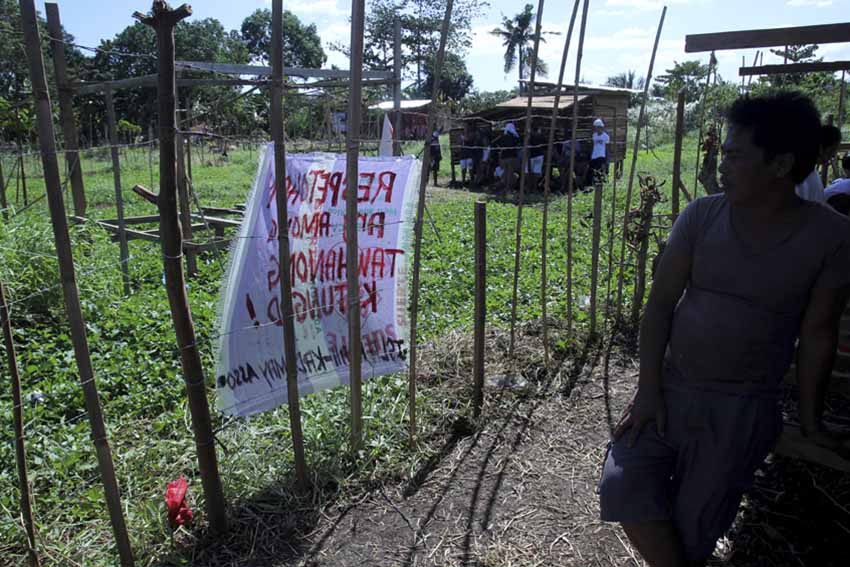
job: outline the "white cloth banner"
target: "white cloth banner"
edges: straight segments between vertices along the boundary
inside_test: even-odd
[[[349,341],[347,315],[345,204],[346,182],[346,156],[330,154],[287,154],[286,163],[292,294],[295,324],[299,396],[349,383]],[[280,300],[280,266],[278,256],[278,229],[274,184],[274,145],[268,144],[263,152],[253,190],[225,278],[219,314],[220,343],[216,371],[219,410],[229,415],[243,416],[271,409],[287,402],[287,393]],[[408,347],[408,263],[421,162],[413,157],[369,158],[359,159],[358,208],[359,286],[361,329],[362,374],[364,379],[405,370]]]

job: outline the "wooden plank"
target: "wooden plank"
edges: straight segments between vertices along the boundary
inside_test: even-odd
[[[212,207],[202,207],[201,209],[205,214],[209,213],[216,214],[223,214],[244,215],[244,210],[234,208]]]
[[[686,35],[685,53],[692,53],[719,50],[776,47],[791,45],[836,43],[850,42],[850,23],[833,24],[767,29],[759,29],[713,33]]]
[[[75,85],[76,95],[85,95],[99,93],[105,90],[107,85],[111,85],[113,90],[123,89],[144,86],[155,87],[157,83],[157,75],[145,75],[143,76],[104,82],[80,82]]]
[[[204,216],[197,214],[192,214],[191,218],[195,220],[204,221],[210,225],[217,225],[231,227],[238,227],[242,225],[242,222],[238,220],[227,219],[221,218],[216,217]]]
[[[833,62],[815,62],[751,66],[744,66],[739,68],[739,76],[762,75],[789,74],[794,73],[829,72],[845,71],[850,70],[850,61],[835,61]]]
[[[189,241],[184,241],[183,246],[185,251],[191,251],[196,254],[200,254],[206,252],[216,250],[226,250],[230,247],[231,239],[217,239],[202,243],[191,242]]]
[[[268,76],[272,76],[272,68],[267,66],[189,61],[176,61],[175,64],[178,69],[213,72],[222,74]],[[349,78],[349,71],[345,70],[284,67],[283,74],[287,76],[294,76],[306,78]],[[393,79],[393,71],[378,71],[362,70],[362,79]]]
[[[850,460],[845,450],[843,454],[819,446],[803,436],[798,427],[786,425],[774,452],[785,457],[796,458],[845,472],[850,472]]]

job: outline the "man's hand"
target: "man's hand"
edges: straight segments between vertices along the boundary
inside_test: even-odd
[[[618,439],[629,430],[627,445],[633,447],[643,427],[650,421],[655,421],[658,435],[663,437],[665,433],[666,419],[666,412],[663,395],[661,388],[639,388],[614,430],[614,440]]]

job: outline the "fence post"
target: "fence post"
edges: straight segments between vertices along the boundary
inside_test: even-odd
[[[74,209],[76,216],[85,216],[87,206],[82,171],[80,165],[78,134],[75,121],[73,107],[73,92],[67,78],[67,67],[58,4],[54,3],[45,3],[48,31],[51,38],[51,42],[59,102],[60,116],[64,139],[65,157],[66,164],[70,177],[71,190]]]
[[[425,201],[428,178],[430,170],[430,154],[426,140],[422,161],[416,215],[414,225],[414,258],[413,262],[412,295],[410,310],[409,398],[409,436],[411,444],[415,443],[417,426],[416,417],[417,334],[422,234],[425,211]],[[429,138],[434,129],[435,121],[435,109],[448,32],[453,6],[453,0],[447,0],[446,10],[442,24],[440,42],[437,53],[431,100],[428,113],[426,132]]]
[[[544,366],[548,369],[549,360],[548,315],[547,311],[548,287],[548,219],[551,184],[552,162],[552,152],[557,128],[560,100],[567,60],[575,22],[581,0],[575,0],[567,34],[565,40],[553,105],[548,136],[544,180],[544,197],[541,242],[541,311],[543,326]]]
[[[827,186],[829,164],[832,158],[821,164],[821,168],[820,175],[821,183],[823,187]],[[832,114],[829,114],[827,118],[827,124],[831,127],[834,123],[834,118]]]
[[[192,239],[193,235],[191,212],[191,207],[189,195],[184,150],[184,136],[180,133],[175,133],[176,168],[177,176],[177,186],[179,206],[179,215],[182,232],[183,241]],[[195,252],[190,250],[185,251],[187,272],[190,278],[197,275],[197,261]]]
[[[473,388],[473,405],[475,418],[480,415],[483,398],[486,309],[486,202],[476,200],[474,210],[475,264],[475,306],[474,319]]]
[[[359,256],[357,219],[358,211],[356,191],[346,191],[346,222],[347,246],[346,250],[347,274],[347,302],[349,365],[349,376],[351,399],[351,451],[356,454],[360,447],[362,439],[361,357],[361,331],[358,270]],[[350,52],[350,90],[346,133],[347,141],[346,176],[348,187],[356,187],[358,183],[358,167],[362,104],[362,64],[363,60],[364,0],[352,0],[352,15]]]
[[[393,66],[393,101],[394,115],[393,134],[394,143],[393,152],[395,156],[400,156],[402,152],[402,143],[401,138],[402,134],[401,95],[401,23],[400,19],[397,15],[394,20]]]
[[[28,553],[32,567],[39,567],[40,563],[35,544],[35,535],[31,496],[27,468],[25,441],[23,422],[23,405],[21,391],[20,376],[17,364],[10,318],[3,283],[0,281],[0,325],[2,325],[7,359],[7,363],[12,380],[11,380],[16,457],[19,481],[21,514],[23,518],[27,535]]]
[[[6,183],[4,177],[2,164],[2,160],[0,160],[0,209],[2,209],[2,213],[4,221],[8,222],[9,218],[8,211],[8,204],[6,190]]]
[[[531,121],[535,79],[541,34],[542,16],[544,5],[544,0],[539,0],[537,9],[533,50],[531,56],[531,67],[530,80],[527,86],[528,92],[524,124],[522,156],[520,160],[519,186],[515,227],[515,242],[513,280],[511,310],[509,352],[509,359],[513,360],[515,345],[515,333],[517,314],[519,277],[521,266],[521,233],[522,227],[525,184],[527,176],[527,171],[530,167],[530,159],[529,150],[532,125]],[[506,178],[506,187],[510,187],[513,178]]]
[[[681,164],[683,143],[684,127],[685,90],[683,89],[678,92],[675,134],[674,154],[672,184],[672,220],[675,221],[680,212],[680,193],[679,186],[681,182]]]
[[[288,260],[280,262],[281,275],[280,280],[281,301],[285,362],[287,377],[287,397],[295,465],[296,481],[300,492],[307,491],[308,481],[301,420],[297,370],[297,359],[292,299],[290,254],[286,184],[285,138],[283,128],[283,119],[282,98],[283,92],[282,0],[273,0],[271,62],[273,71],[271,94],[271,132],[274,143],[275,194],[278,219],[279,257]]]
[[[20,0],[25,47],[28,60],[33,94],[35,101],[39,144],[45,175],[45,184],[59,266],[64,298],[79,375],[88,414],[111,522],[122,567],[132,566],[134,562],[120,500],[120,493],[115,473],[87,342],[86,328],[78,293],[70,239],[68,232],[58,166],[50,100],[44,68],[34,0]]]
[[[25,162],[23,149],[21,147],[19,160],[20,166],[20,174],[21,190],[23,201],[24,208],[28,206],[28,197],[26,181]],[[17,191],[16,193],[16,202],[17,200]]]
[[[113,91],[111,83],[105,83],[104,96],[106,105],[109,140],[111,156],[118,226],[118,233],[120,248],[120,266],[123,281],[124,295],[129,297],[130,291],[129,266],[129,255],[123,208],[123,199],[122,194],[118,145],[118,138],[116,128],[116,120],[113,97]]]
[[[593,214],[592,237],[591,278],[590,301],[590,337],[596,337],[597,331],[597,309],[598,287],[599,276],[598,271],[599,264],[602,216],[603,186],[601,178],[600,180],[594,180],[594,201]]]
[[[191,8],[184,4],[173,10],[163,0],[154,0],[151,16],[137,12],[133,16],[157,32],[158,62],[158,95],[160,154],[160,191],[158,201],[160,216],[160,231],[168,297],[179,349],[192,422],[199,467],[211,530],[220,533],[227,529],[226,506],[219,474],[202,364],[196,342],[196,337],[185,285],[182,261],[182,242],[177,207],[175,131],[176,93],[174,28],[179,21],[191,15]]]

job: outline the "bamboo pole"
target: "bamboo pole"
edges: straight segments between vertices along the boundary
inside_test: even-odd
[[[36,549],[32,502],[27,466],[24,429],[23,422],[23,404],[21,390],[20,376],[17,363],[10,319],[3,283],[0,281],[0,325],[2,325],[8,366],[11,377],[11,381],[16,458],[19,482],[21,514],[26,528],[28,554],[31,566],[40,567],[40,560]]]
[[[419,303],[422,236],[425,211],[426,190],[430,168],[430,154],[427,139],[423,154],[416,214],[414,225],[414,250],[412,292],[410,319],[409,388],[409,436],[411,444],[415,443],[417,430],[416,421],[417,334],[418,313]],[[446,10],[442,24],[440,41],[437,53],[430,104],[428,114],[426,131],[430,136],[435,124],[435,107],[438,100],[439,87],[446,46],[448,32],[453,6],[453,0],[447,0]]]
[[[393,106],[394,110],[393,131],[393,155],[400,156],[402,152],[402,144],[401,140],[402,132],[401,97],[401,77],[402,73],[401,58],[402,51],[401,40],[401,21],[397,15],[394,19],[393,52]]]
[[[359,293],[359,256],[357,218],[358,214],[357,191],[353,189],[346,191],[346,221],[347,247],[346,252],[348,339],[349,357],[349,377],[351,400],[351,452],[356,454],[362,444],[362,401],[361,382],[362,378],[361,321]],[[365,0],[352,0],[352,15],[350,53],[350,91],[348,113],[346,125],[346,143],[347,147],[346,170],[347,188],[357,188],[359,176],[358,163],[360,150],[359,143],[361,128],[362,96],[363,44]]]
[[[696,151],[696,159],[693,195],[696,199],[698,192],[698,184],[700,164],[700,155],[703,139],[707,99],[709,85],[711,81],[712,69],[714,69],[716,78],[716,59],[713,51],[712,51],[709,63],[708,71],[703,89],[702,100],[700,110],[700,125],[698,135],[698,141]]]
[[[544,194],[541,245],[541,311],[543,323],[544,364],[548,369],[549,359],[549,352],[547,302],[547,286],[548,218],[551,183],[552,155],[561,93],[570,43],[579,6],[581,0],[575,0],[566,38],[564,44],[550,123],[546,157],[544,180]],[[572,177],[572,170],[567,174]]]
[[[184,137],[185,143],[186,167],[186,174],[190,185],[193,181],[193,174],[192,151],[191,135],[187,135]],[[186,119],[187,129],[191,131],[192,115],[191,106],[188,100],[186,102]],[[226,148],[227,141],[225,139],[224,143]]]
[[[625,208],[619,265],[619,270],[617,290],[617,309],[616,318],[618,322],[622,314],[622,300],[624,273],[625,252],[628,228],[629,211],[636,168],[640,136],[640,128],[636,128],[635,139],[625,202]],[[649,86],[652,78],[652,74],[659,41],[667,10],[666,5],[662,11],[654,43],[644,88],[638,124],[644,121]]]
[[[196,336],[186,290],[182,261],[182,240],[178,218],[177,201],[175,141],[176,125],[176,93],[174,28],[178,22],[191,15],[191,8],[184,4],[173,10],[162,0],[154,0],[151,16],[136,12],[134,17],[156,31],[158,54],[158,106],[160,149],[160,190],[158,200],[160,216],[160,231],[167,292],[180,355],[192,422],[196,449],[206,508],[211,530],[217,534],[227,530],[226,506],[219,473],[202,363],[196,342]]]
[[[600,247],[602,215],[603,186],[601,181],[594,180],[594,202],[593,215],[592,238],[591,279],[590,302],[590,336],[595,338],[597,329],[597,305],[598,283],[598,274]]]
[[[54,3],[45,3],[48,32],[52,39],[51,43],[59,103],[61,125],[63,130],[66,166],[69,174],[74,211],[77,216],[85,216],[87,206],[82,171],[80,167],[79,156],[78,135],[73,108],[73,93],[67,79],[67,67],[58,5]]]
[[[275,190],[278,221],[278,257],[284,259],[280,263],[281,274],[280,285],[284,350],[287,379],[287,399],[295,465],[296,481],[299,491],[303,493],[308,489],[308,479],[302,428],[298,385],[296,340],[293,314],[290,255],[286,185],[286,151],[284,131],[283,102],[283,77],[282,0],[274,0],[272,6],[272,29],[271,60],[272,66],[271,105],[271,132],[274,143]]]
[[[24,207],[28,207],[29,203],[28,200],[28,196],[26,180],[25,161],[23,151],[21,148],[20,159],[19,158],[20,167],[20,174],[21,190],[23,201]],[[16,195],[17,198],[17,192]]]
[[[47,199],[50,212],[66,310],[69,320],[71,337],[97,457],[108,510],[122,566],[132,566],[134,562],[120,500],[120,491],[116,478],[87,342],[85,322],[78,293],[70,239],[68,231],[60,179],[49,94],[45,73],[34,0],[20,0],[23,34],[33,94],[35,100],[39,147],[44,168]]]
[[[486,310],[486,202],[476,200],[474,208],[475,266],[475,302],[474,325],[473,381],[473,402],[474,414],[476,418],[480,415],[483,398],[484,375],[485,371],[484,365]]]
[[[681,163],[683,143],[684,127],[685,95],[685,90],[681,89],[678,94],[675,134],[674,153],[672,188],[672,213],[674,223],[680,212],[680,192],[679,187],[681,183]]]
[[[542,19],[544,0],[539,0],[536,17],[534,44],[530,65],[530,79],[527,85],[528,91],[523,139],[523,148],[520,166],[520,175],[515,230],[515,244],[510,329],[509,358],[513,359],[513,355],[515,347],[515,332],[518,302],[518,290],[521,254],[521,238],[525,183],[530,162],[529,150],[532,125],[531,119],[537,63],[541,33]]]
[[[125,227],[118,146],[118,140],[116,128],[116,120],[113,97],[113,91],[111,83],[106,83],[104,93],[107,115],[108,132],[112,165],[117,217],[120,254],[120,268],[122,275],[124,295],[130,296],[129,259],[128,243]]]
[[[612,190],[611,213],[609,221],[608,240],[608,249],[607,254],[608,258],[608,262],[606,278],[606,294],[605,313],[603,323],[604,332],[608,331],[608,323],[610,319],[611,285],[613,265],[614,247],[614,227],[616,223],[617,193],[617,174],[613,176]],[[618,120],[616,106],[614,109],[614,126],[613,130],[615,142],[617,140]]]
[[[174,138],[175,142],[176,162],[177,186],[179,209],[179,216],[183,240],[191,240],[193,236],[191,213],[191,208],[185,161],[184,137],[182,133],[176,132]],[[193,277],[197,275],[197,259],[196,254],[192,251],[184,251],[186,258],[186,269],[189,277]]]
[[[578,47],[573,95],[573,111],[571,129],[570,161],[567,191],[567,300],[567,336],[572,337],[573,310],[572,271],[572,252],[573,248],[572,229],[574,178],[573,173],[575,166],[576,142],[579,104],[578,95],[584,42],[589,5],[589,0],[584,0]]]
[[[838,125],[839,129],[843,128],[844,124],[845,107],[846,95],[846,88],[845,75],[846,71],[842,71],[841,83],[840,90],[838,110]]]
[[[4,177],[2,165],[2,160],[0,160],[0,209],[2,209],[2,213],[4,221],[8,222],[9,218],[8,209],[8,204],[6,190],[6,183]]]

